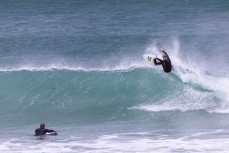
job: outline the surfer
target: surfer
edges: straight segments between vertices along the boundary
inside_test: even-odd
[[[154,64],[157,65],[162,65],[164,72],[168,73],[172,71],[172,66],[171,61],[168,55],[164,50],[163,48],[159,49],[163,52],[162,58],[164,59],[160,59],[156,57],[155,59],[154,57]]]
[[[54,134],[52,135],[57,135],[57,132],[54,130],[49,129],[45,129],[45,125],[46,124],[42,123],[40,124],[40,128],[37,128],[35,131],[35,136],[40,136],[45,134],[51,132]]]

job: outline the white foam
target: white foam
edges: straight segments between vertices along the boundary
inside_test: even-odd
[[[172,60],[173,58],[173,64],[175,68],[175,72],[181,79],[184,83],[188,83],[190,82],[199,85],[203,88],[214,91],[214,94],[221,99],[225,103],[229,102],[229,79],[228,75],[215,75],[205,71],[201,68],[202,67],[194,63],[198,61],[193,61],[192,63],[188,63],[181,60],[183,59],[179,57],[179,47],[175,47],[173,48],[174,52],[171,55]],[[179,42],[178,41],[174,41],[175,45],[173,46],[179,46]]]
[[[99,153],[104,152],[108,153],[119,152],[142,152],[157,153],[188,152],[198,152],[196,153],[204,152],[217,153],[228,152],[229,148],[229,139],[226,137],[221,137],[219,136],[228,133],[223,130],[217,130],[215,131],[205,132],[199,133],[195,133],[191,135],[187,135],[176,138],[160,135],[154,136],[149,133],[148,134],[134,133],[113,134],[109,135],[102,135],[96,138],[92,138],[88,140],[81,138],[76,138],[72,137],[63,141],[63,140],[46,141],[44,140],[29,140],[28,138],[20,139],[13,139],[5,141],[0,142],[0,152],[6,152],[31,153],[29,152],[37,153],[41,152],[46,153],[71,153],[75,152],[90,153]]]
[[[212,107],[216,107],[217,105],[218,104],[212,105],[214,104],[209,105],[209,100],[210,100],[212,96],[211,93],[203,93],[195,90],[191,88],[186,88],[182,89],[184,90],[182,94],[180,94],[180,91],[174,91],[174,93],[173,94],[161,99],[158,103],[158,101],[148,101],[147,104],[142,104],[129,108],[131,109],[135,109],[153,112],[170,111],[178,111],[176,110],[183,112],[188,111],[199,110],[203,110],[212,111]]]
[[[181,64],[180,60],[176,60],[178,61],[175,66],[176,66],[176,74],[181,78],[182,82],[187,83],[192,83],[200,86],[204,89],[211,90],[215,96],[221,99],[222,100],[222,104],[225,108],[225,103],[226,105],[229,101],[229,77],[225,76],[214,75],[203,71],[196,67],[194,68],[190,65],[185,64]],[[228,107],[226,108],[229,108],[229,104]]]
[[[179,53],[180,49],[179,41],[176,39],[174,39],[172,47],[166,47],[165,49],[170,56],[174,69],[174,73],[180,78],[183,83],[190,83],[194,85],[194,86],[198,86],[204,90],[205,89],[209,91],[209,93],[195,91],[195,89],[189,91],[189,96],[187,95],[187,91],[183,91],[181,95],[183,95],[183,99],[185,99],[191,103],[194,103],[191,108],[188,103],[183,103],[181,98],[173,97],[169,97],[174,100],[175,100],[177,105],[173,105],[169,100],[163,100],[167,102],[165,103],[154,105],[136,106],[136,108],[141,109],[148,111],[158,111],[179,110],[183,111],[190,110],[206,109],[210,112],[228,113],[229,107],[229,79],[228,74],[220,75],[215,75],[205,71],[199,64],[194,64],[198,61],[193,61],[189,63],[187,62],[188,60],[180,57]],[[153,44],[146,49],[146,53],[157,53],[159,49]],[[210,107],[214,107],[210,101],[214,101],[214,97],[220,98],[221,102],[220,106],[216,104],[216,109],[207,109]],[[179,93],[176,94],[179,95]],[[156,102],[151,102],[154,103]]]

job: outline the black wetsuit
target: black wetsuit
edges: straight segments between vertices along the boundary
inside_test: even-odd
[[[157,65],[162,65],[164,72],[166,72],[167,73],[172,71],[172,66],[171,61],[168,55],[165,51],[161,51],[167,56],[167,58],[162,60],[158,58],[155,58],[154,60],[154,64]]]
[[[48,132],[56,132],[53,130],[47,129],[43,129],[39,128],[35,130],[35,136],[40,136],[46,134]]]

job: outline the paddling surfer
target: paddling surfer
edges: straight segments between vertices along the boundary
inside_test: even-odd
[[[40,136],[50,132],[53,132],[53,134],[57,135],[57,132],[54,130],[49,129],[45,129],[45,125],[46,124],[42,123],[40,124],[40,128],[37,128],[35,131],[35,136]]]

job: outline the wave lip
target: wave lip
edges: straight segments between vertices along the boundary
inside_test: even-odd
[[[78,71],[121,71],[130,70],[138,68],[151,68],[148,64],[143,62],[143,63],[136,62],[132,63],[127,63],[123,62],[125,63],[120,63],[112,66],[106,65],[98,67],[85,66],[81,65],[74,65],[76,66],[61,64],[49,64],[44,66],[40,66],[26,65],[22,66],[6,67],[0,67],[0,72],[4,72],[21,71],[44,71],[57,70],[61,70]]]

